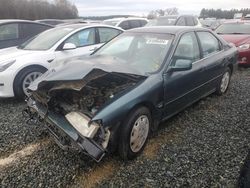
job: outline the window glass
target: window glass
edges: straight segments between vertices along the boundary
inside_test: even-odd
[[[194,26],[193,18],[192,17],[188,17],[186,18],[187,24],[187,26]]]
[[[120,23],[119,26],[120,27],[125,30],[131,29],[130,28],[130,26],[128,21],[124,21]]]
[[[20,49],[31,50],[47,50],[51,48],[53,46],[60,40],[74,30],[75,29],[68,27],[70,28],[54,28],[43,32],[19,46]]]
[[[131,30],[133,28],[137,28],[141,26],[140,23],[140,21],[138,20],[130,20],[129,23],[130,21]]]
[[[197,32],[198,36],[200,40],[202,49],[203,57],[207,57],[209,54],[214,53],[220,51],[220,43],[216,37],[210,33],[208,32]]]
[[[141,27],[145,26],[148,22],[145,20],[140,20],[141,26]]]
[[[47,30],[47,29],[51,28],[51,27],[43,25],[35,24],[25,23],[21,23],[20,26],[20,37],[26,39],[24,38],[29,38],[42,32],[43,31]]]
[[[194,24],[194,25],[198,25],[198,21],[197,18],[193,18]]]
[[[186,26],[185,19],[184,17],[180,17],[177,22],[176,25],[181,26]]]
[[[76,47],[81,47],[89,45],[91,45],[95,44],[95,29],[93,28],[89,28],[91,29],[86,29],[79,32],[73,35],[68,39],[64,42],[67,43],[72,43],[76,45]]]
[[[216,29],[216,33],[221,34],[245,34],[249,35],[250,33],[250,23],[242,23],[238,22],[240,23],[226,23],[221,25]]]
[[[119,62],[123,66],[128,70],[133,70],[139,73],[144,75],[150,72],[154,72],[158,70],[161,66],[163,64],[164,60],[172,42],[173,36],[168,34],[163,34],[141,33],[129,33],[125,34],[122,34],[102,47],[99,51],[97,51],[95,55],[110,56],[116,59],[119,66]]]
[[[100,40],[100,43],[104,43],[110,40],[115,37],[121,33],[122,32],[116,29],[108,28],[102,27],[104,28],[98,28]]]
[[[199,60],[200,58],[200,54],[199,47],[196,36],[195,35],[193,32],[189,32],[191,33],[184,34],[181,38],[177,47],[174,55],[172,61],[172,65],[176,65],[174,64],[179,60],[190,60],[192,63]]]
[[[8,24],[0,26],[0,40],[5,40],[18,39],[19,37],[18,24]]]

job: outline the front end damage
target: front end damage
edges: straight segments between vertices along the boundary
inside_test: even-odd
[[[103,126],[102,119],[92,121],[96,114],[115,100],[116,100],[127,91],[132,88],[142,80],[142,76],[138,76],[121,73],[111,73],[96,69],[94,69],[82,79],[70,81],[41,81],[34,89],[30,88],[30,95],[27,100],[27,107],[24,111],[24,115],[28,118],[28,123],[33,123],[39,121],[43,122],[57,143],[62,149],[77,148],[94,159],[99,162],[104,157],[107,150],[111,133],[109,128],[113,125]]]

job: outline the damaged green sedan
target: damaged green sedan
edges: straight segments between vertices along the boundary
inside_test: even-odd
[[[169,118],[200,99],[215,92],[220,95],[226,92],[237,61],[237,47],[231,46],[211,31],[200,28],[178,27],[148,27],[127,31],[106,44],[94,53],[91,57],[83,59],[80,58],[65,62],[61,66],[50,70],[34,82],[29,88],[27,102],[28,106],[23,113],[29,117],[29,122],[43,121],[45,125],[59,146],[65,149],[76,147],[97,161],[101,160],[106,154],[118,151],[123,160],[132,159],[139,155],[143,150],[151,132],[157,130],[159,123]]]

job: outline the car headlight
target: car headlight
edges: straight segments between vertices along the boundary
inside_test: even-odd
[[[3,72],[4,71],[16,62],[16,60],[8,60],[10,61],[0,62],[0,72]]]
[[[241,50],[246,50],[250,49],[250,44],[244,44],[238,47],[240,51]]]

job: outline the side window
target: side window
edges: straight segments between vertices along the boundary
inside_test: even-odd
[[[195,25],[193,21],[193,18],[191,17],[186,17],[187,26],[194,26]]]
[[[29,38],[38,34],[48,29],[50,29],[50,27],[42,25],[29,23],[21,23],[20,26],[20,38],[24,39]]]
[[[145,20],[140,20],[141,26],[141,27],[145,26],[148,22]]]
[[[175,66],[176,62],[180,62],[183,60],[188,60],[193,63],[194,62],[199,60],[200,58],[200,54],[199,47],[196,36],[193,32],[191,32],[183,35],[180,40],[177,47],[172,59],[171,65]]]
[[[193,18],[194,24],[195,26],[198,25],[198,19],[197,18]]]
[[[95,44],[95,29],[93,28],[89,28],[91,29],[87,29],[80,31],[73,35],[64,42],[67,43],[72,43],[76,45],[76,47],[81,47]]]
[[[210,33],[208,32],[197,32],[197,34],[201,43],[202,50],[203,56],[203,57],[207,57],[209,54],[214,53],[220,51],[220,43],[216,37]]]
[[[176,25],[181,26],[186,26],[185,19],[184,17],[180,17],[177,22]]]
[[[18,24],[8,24],[0,26],[0,41],[7,40],[11,40],[18,39],[19,37],[19,35]]]
[[[104,28],[98,28],[99,33],[100,43],[104,43],[107,42],[115,37],[121,33],[121,31],[116,29],[108,28],[102,27]]]
[[[141,27],[140,22],[139,20],[132,20],[128,21],[130,22],[131,29]]]
[[[128,21],[124,21],[120,23],[119,26],[120,27],[125,30],[131,29],[130,28],[130,26]]]

